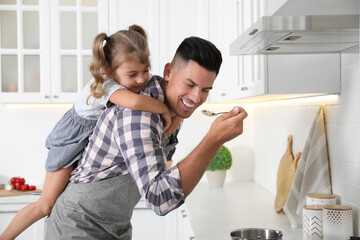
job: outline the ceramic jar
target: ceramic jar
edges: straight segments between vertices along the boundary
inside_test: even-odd
[[[303,210],[303,240],[323,240],[323,206],[315,205],[304,205]]]
[[[306,205],[332,205],[336,204],[336,195],[327,193],[308,193],[306,196]]]
[[[352,208],[351,206],[337,205],[329,205],[327,206],[323,206],[323,218],[324,240],[334,240],[347,239],[353,235],[353,223]]]

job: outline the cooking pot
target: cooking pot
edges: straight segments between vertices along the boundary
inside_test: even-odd
[[[282,232],[277,230],[270,229],[256,228],[244,228],[242,229],[238,229],[231,232],[231,236],[233,240],[281,240],[282,238]]]

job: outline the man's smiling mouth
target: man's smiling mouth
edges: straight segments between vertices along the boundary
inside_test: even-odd
[[[182,99],[183,100],[181,100],[184,105],[189,108],[191,108],[195,107],[195,104],[191,104],[186,102],[186,101]]]

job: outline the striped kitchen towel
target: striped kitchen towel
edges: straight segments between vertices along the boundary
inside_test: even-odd
[[[292,227],[302,227],[302,209],[306,202],[306,197],[307,193],[332,193],[330,178],[330,173],[328,155],[324,114],[324,106],[319,108],[311,128],[300,159],[298,165],[286,204],[283,209]]]

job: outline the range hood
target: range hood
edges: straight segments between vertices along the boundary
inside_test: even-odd
[[[230,55],[236,55],[276,54],[319,53],[329,53],[340,52],[352,47],[359,45],[359,0],[290,0],[272,16],[265,16],[261,18],[234,41],[230,46]]]

